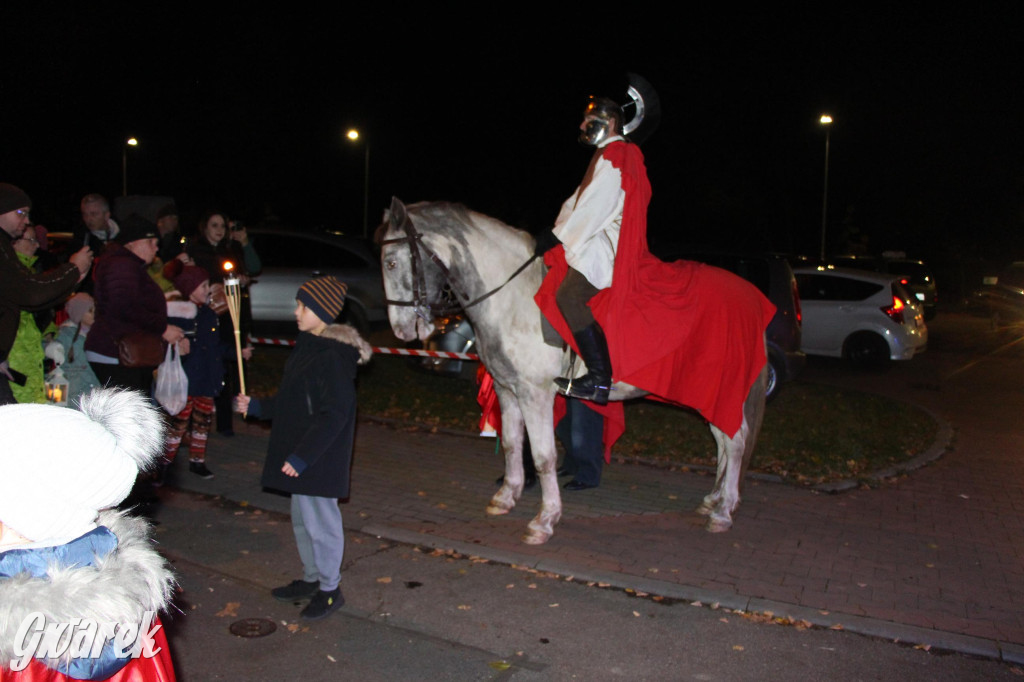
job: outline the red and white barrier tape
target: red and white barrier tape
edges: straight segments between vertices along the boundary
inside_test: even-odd
[[[477,361],[479,358],[478,354],[400,348],[372,347],[373,352],[379,354],[426,357]],[[255,344],[281,346],[294,346],[294,340],[259,337],[250,337],[250,341]]]

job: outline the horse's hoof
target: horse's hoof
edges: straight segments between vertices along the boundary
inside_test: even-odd
[[[725,520],[721,519],[709,518],[705,526],[705,531],[712,533],[719,533],[727,531],[731,528],[732,524],[731,520]]]
[[[489,504],[486,509],[486,513],[489,515],[496,516],[508,514],[510,510],[506,508],[492,504]]]
[[[707,516],[711,514],[713,507],[713,505],[707,503],[703,503],[695,509],[695,513],[702,516]]]
[[[551,533],[546,533],[535,531],[531,529],[522,537],[522,541],[526,544],[535,545],[541,545],[546,543],[551,536]]]

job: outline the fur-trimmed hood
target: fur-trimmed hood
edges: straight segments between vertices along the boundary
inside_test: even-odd
[[[372,347],[364,340],[356,329],[350,325],[346,324],[330,324],[320,336],[331,339],[354,347],[358,350],[360,358],[358,362],[360,365],[365,364],[369,361],[373,353]]]
[[[165,560],[156,552],[150,539],[148,522],[123,512],[105,511],[99,514],[99,525],[108,528],[117,538],[117,547],[104,557],[96,559],[94,566],[74,567],[51,567],[46,578],[37,578],[25,573],[8,578],[0,578],[0,667],[6,668],[16,656],[16,634],[28,616],[37,612],[42,613],[47,623],[69,623],[76,619],[90,619],[98,623],[142,623],[147,611],[156,612],[166,609],[170,602],[174,586],[174,578]]]

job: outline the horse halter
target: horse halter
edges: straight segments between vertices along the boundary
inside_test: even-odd
[[[455,284],[453,275],[444,263],[422,240],[423,234],[415,230],[411,219],[406,215],[402,224],[402,228],[406,236],[380,241],[381,246],[408,242],[411,256],[410,262],[412,273],[412,301],[385,299],[387,305],[412,307],[416,315],[427,322],[432,322],[434,317],[442,317],[460,312],[481,302],[496,293],[521,273],[538,257],[534,254],[514,272],[499,286],[472,300]],[[455,306],[441,306],[430,303],[426,285],[426,277],[420,251],[421,249],[441,271],[460,304]]]

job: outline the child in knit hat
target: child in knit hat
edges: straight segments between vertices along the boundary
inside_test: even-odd
[[[163,471],[174,460],[186,430],[190,432],[189,455],[189,471],[207,480],[215,475],[206,467],[207,440],[214,411],[214,397],[219,395],[225,383],[225,353],[229,350],[221,343],[218,317],[207,304],[210,290],[209,275],[205,269],[194,265],[185,265],[181,260],[173,259],[164,267],[164,275],[172,282],[182,300],[168,300],[168,323],[180,326],[186,334],[185,342],[179,345],[183,368],[188,379],[188,398],[183,410],[170,418],[163,459],[155,484],[161,485]]]
[[[162,419],[144,394],[117,389],[97,389],[82,397],[79,410],[47,405],[11,405],[0,407],[0,430],[4,435],[4,447],[0,451],[0,680],[107,679],[118,673],[118,679],[175,679],[167,643],[156,614],[169,605],[174,581],[167,564],[152,546],[147,521],[113,509],[129,494],[140,470],[150,468],[162,450]],[[100,635],[113,626],[122,636]],[[61,641],[51,642],[50,633],[55,632]]]
[[[274,397],[256,399],[240,394],[236,399],[236,410],[246,415],[273,420],[262,481],[263,486],[290,493],[293,529],[304,573],[302,578],[272,590],[273,597],[286,602],[311,599],[299,615],[310,620],[325,617],[345,604],[340,588],[340,568],[344,551],[344,530],[338,501],[349,496],[351,459],[356,411],[355,381],[358,365],[368,361],[373,351],[352,326],[333,323],[343,308],[346,286],[330,275],[307,281],[297,292],[295,314],[300,334],[286,363],[280,386]]]
[[[63,307],[69,318],[60,326],[55,340],[63,351],[61,359],[53,358],[68,382],[68,406],[73,406],[82,395],[101,385],[87,360],[84,346],[85,340],[95,318],[95,306],[93,298],[88,293],[80,292],[71,297]],[[50,346],[46,354],[51,355]]]

